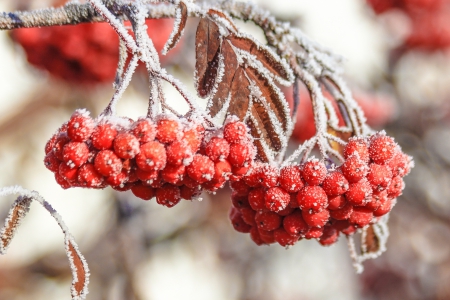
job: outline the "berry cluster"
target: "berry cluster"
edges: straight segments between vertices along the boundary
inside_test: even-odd
[[[93,120],[85,110],[77,110],[70,119],[48,142],[45,148],[46,157],[44,161],[47,168],[55,174],[56,181],[64,188],[76,187],[101,188],[108,186],[120,191],[130,190],[138,197],[148,201],[155,196],[159,204],[171,207],[175,205],[182,199],[191,200],[199,196],[202,190],[213,192],[222,187],[230,177],[237,180],[249,170],[255,158],[256,151],[251,138],[244,123],[228,119],[222,130],[206,131],[199,122],[177,119],[171,116],[159,116],[156,122],[146,118],[134,122],[126,118],[100,118]]]
[[[117,35],[108,23],[87,23],[76,25],[56,26],[41,28],[27,28],[15,30],[11,33],[12,38],[22,46],[25,51],[29,63],[39,68],[47,71],[53,76],[77,84],[92,84],[110,82],[114,80],[119,57],[119,40]],[[172,29],[173,20],[168,19],[146,20],[149,35],[152,39],[157,51],[161,51]]]
[[[308,239],[317,238],[322,245],[330,245],[336,242],[340,232],[350,236],[359,228],[378,222],[379,218],[390,211],[404,188],[403,177],[408,174],[412,165],[412,161],[391,138],[382,133],[378,133],[370,137],[350,139],[344,150],[345,163],[338,167],[327,167],[323,162],[313,158],[301,165],[290,165],[280,169],[266,164],[256,164],[252,170],[240,180],[230,182],[233,192],[231,197],[233,206],[230,213],[231,222],[237,231],[250,234],[253,241],[258,245],[275,243],[276,242],[283,246],[292,245],[303,238]]]

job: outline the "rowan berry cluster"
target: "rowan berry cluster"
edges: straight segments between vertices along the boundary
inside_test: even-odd
[[[78,187],[95,188],[100,189],[109,186],[120,191],[130,190],[138,197],[148,201],[154,197],[159,204],[171,207],[175,205],[182,199],[191,200],[199,196],[202,190],[213,192],[222,187],[230,177],[238,178],[247,172],[254,160],[256,152],[246,126],[242,123],[230,120],[222,130],[206,131],[198,122],[178,119],[171,116],[159,116],[156,122],[146,118],[135,121],[125,118],[104,118],[92,119],[85,110],[77,110],[70,119],[47,143],[45,149],[46,156],[44,161],[47,168],[54,172],[56,180],[63,188]]]
[[[322,245],[330,245],[336,242],[340,233],[351,235],[359,228],[378,222],[379,218],[391,210],[404,187],[403,177],[408,174],[412,165],[412,159],[401,151],[392,138],[381,132],[366,138],[351,138],[344,150],[345,161],[340,167],[326,166],[324,162],[313,158],[301,165],[290,165],[280,169],[266,164],[256,164],[249,174],[236,181],[230,182],[233,192],[231,198],[233,205],[230,214],[231,222],[237,231],[249,234],[257,245],[277,243],[283,246],[292,245],[302,239],[318,239]]]

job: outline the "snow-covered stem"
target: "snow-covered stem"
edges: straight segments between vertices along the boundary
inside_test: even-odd
[[[127,49],[125,44],[120,38],[119,40],[119,60],[115,78],[114,87],[116,89],[118,89],[121,84],[123,80],[123,75],[125,68],[128,55]]]

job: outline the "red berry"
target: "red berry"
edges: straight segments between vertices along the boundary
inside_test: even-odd
[[[244,196],[248,195],[251,190],[251,189],[245,182],[241,181],[232,181],[231,183],[230,181],[230,186],[233,191],[239,195],[243,195]]]
[[[324,246],[328,246],[334,244],[338,239],[339,235],[339,231],[338,231],[334,228],[330,226],[325,226],[323,232],[323,233],[319,240],[320,244]]]
[[[317,213],[309,213],[306,211],[302,211],[302,216],[304,220],[309,226],[316,227],[323,227],[328,221],[330,217],[330,214],[328,210],[325,209]]]
[[[374,163],[369,165],[369,172],[366,177],[374,190],[381,191],[385,189],[390,185],[392,177],[392,173],[390,169],[387,165],[382,165],[374,164]]]
[[[366,176],[366,175],[368,171],[368,167],[366,163],[360,159],[359,158],[359,157],[355,155],[350,157],[342,164],[341,169],[342,173],[348,181],[348,182],[352,183],[357,182]]]
[[[182,165],[177,165],[179,166],[173,165],[166,165],[166,167],[162,170],[160,174],[163,180],[164,180],[169,183],[173,184],[177,184],[181,182],[185,173],[186,166]]]
[[[320,238],[323,234],[323,227],[310,227],[308,231],[305,233],[304,238],[307,239],[315,239]]]
[[[377,191],[373,192],[371,199],[364,207],[365,207],[373,211],[374,211],[380,206],[385,203],[388,199],[387,191],[385,190],[381,191]]]
[[[264,189],[260,188],[258,188],[251,190],[248,194],[248,201],[250,205],[253,209],[257,211],[262,210],[266,210],[265,201],[265,193]]]
[[[244,167],[251,163],[251,162],[254,157],[254,152],[252,147],[248,144],[231,144],[230,147],[230,152],[228,157],[228,161],[234,166],[239,167]]]
[[[396,146],[395,142],[391,137],[380,134],[372,138],[371,143],[369,149],[370,159],[377,164],[386,164],[393,156],[395,152]]]
[[[67,132],[68,136],[72,141],[81,142],[85,141],[90,138],[94,128],[94,122],[87,112],[81,111],[76,111],[71,117],[68,123]]]
[[[58,133],[56,134],[55,134],[49,139],[51,140],[48,140],[45,146],[45,153],[46,155],[53,150],[55,143],[58,137]]]
[[[391,199],[386,199],[386,201],[379,206],[373,213],[373,214],[375,217],[379,217],[384,215],[390,212],[392,208],[393,204],[393,200]]]
[[[224,139],[217,137],[213,137],[207,144],[205,148],[205,153],[211,160],[215,162],[227,159],[228,156],[230,151],[230,146],[228,142]]]
[[[182,182],[182,184],[190,188],[199,188],[199,183],[190,177],[188,176],[184,176]]]
[[[267,190],[265,194],[265,204],[266,208],[272,211],[277,212],[281,211],[287,207],[290,201],[290,195],[286,191],[279,187],[272,187]]]
[[[158,119],[156,128],[157,128],[156,138],[162,143],[168,144],[175,141],[176,140],[180,139],[182,136],[182,127],[179,122],[180,121],[173,119],[163,118],[159,120]]]
[[[87,145],[83,142],[69,142],[64,146],[63,151],[63,161],[67,164],[73,168],[78,167],[82,165],[87,162],[89,155],[89,150]]]
[[[213,180],[218,181],[224,180],[228,180],[231,173],[231,165],[226,160],[215,162],[214,169],[215,170]]]
[[[299,235],[303,234],[307,232],[309,228],[309,226],[304,220],[301,211],[297,210],[291,214],[286,216],[283,220],[283,226],[284,228],[289,234],[294,235]]]
[[[257,227],[252,227],[250,231],[250,236],[254,243],[258,245],[259,246],[265,244],[265,243],[261,238],[259,231]]]
[[[325,164],[317,159],[312,159],[304,164],[302,171],[302,177],[305,181],[307,183],[312,186],[313,185],[320,185],[323,181],[325,178],[327,174],[327,170]]]
[[[134,136],[138,139],[141,144],[149,142],[154,140],[156,136],[156,127],[154,123],[149,119],[139,119],[135,124],[132,129],[131,131]]]
[[[67,189],[73,186],[71,183],[70,183],[65,179],[57,172],[54,174],[56,182],[64,189]]]
[[[95,158],[94,165],[97,171],[104,176],[108,177],[117,175],[121,172],[122,168],[122,162],[120,159],[113,151],[109,150],[103,150],[99,152],[98,152]]]
[[[160,188],[156,189],[156,202],[161,205],[163,205],[170,208],[178,204],[181,199],[180,190],[178,186],[173,185],[169,184],[165,184]]]
[[[280,216],[274,212],[268,211],[259,211],[256,213],[255,220],[257,225],[260,229],[268,231],[272,231],[280,227],[281,223],[282,220]]]
[[[373,214],[371,210],[364,207],[354,207],[349,219],[350,223],[351,223],[358,226],[359,227],[363,227],[367,225],[371,222],[373,218]]]
[[[136,159],[136,163],[139,168],[145,171],[154,171],[161,170],[165,167],[166,163],[166,152],[163,144],[156,141],[152,141],[145,144],[141,145],[139,154],[137,154]]]
[[[195,153],[199,150],[203,137],[205,129],[204,129],[202,125],[198,125],[184,131],[183,138],[183,139],[188,145],[193,153]]]
[[[344,150],[344,158],[347,159],[352,156],[355,155],[361,160],[366,163],[369,163],[369,150],[366,142],[364,138],[354,137],[349,140]]]
[[[179,141],[175,141],[168,146],[166,150],[167,160],[168,163],[174,165],[182,165],[182,164],[186,166],[190,164],[192,161],[193,157],[193,153],[191,149],[187,143],[183,140]]]
[[[131,159],[135,157],[140,151],[139,145],[140,146],[138,139],[133,135],[129,133],[119,133],[114,140],[113,144],[114,146],[114,150],[117,156],[124,159]]]
[[[198,188],[192,188],[188,187],[185,185],[184,185],[180,187],[180,195],[182,199],[188,200],[192,200],[197,197],[201,194],[201,190]]]
[[[388,192],[388,196],[392,198],[395,198],[401,195],[404,188],[404,183],[403,179],[399,176],[397,176],[393,178],[389,187],[387,191]]]
[[[233,191],[231,195],[231,198],[233,206],[239,209],[243,208],[244,207],[248,207],[250,206],[248,200],[247,195],[241,195],[239,194],[235,191]]]
[[[239,209],[242,215],[242,219],[248,224],[252,226],[255,226],[256,224],[255,219],[256,211],[255,211],[249,207],[243,207]]]
[[[85,164],[79,168],[78,175],[78,181],[81,186],[83,186],[91,188],[100,188],[102,185],[104,180],[103,176],[96,171],[94,165],[92,164]]]
[[[229,177],[230,180],[235,181],[239,180],[248,173],[251,167],[249,166],[245,167],[241,167],[231,166],[231,173],[232,173]],[[227,162],[229,163],[228,160]]]
[[[346,203],[343,207],[337,210],[331,210],[330,213],[331,218],[338,220],[347,220],[351,215],[353,211],[353,207],[350,203]]]
[[[345,196],[347,200],[350,204],[358,206],[362,206],[366,204],[370,199],[372,195],[372,189],[368,181],[366,180],[362,180],[358,182],[350,184],[350,186],[348,190],[345,194]]]
[[[192,163],[186,168],[187,174],[193,179],[199,183],[203,183],[212,179],[214,175],[214,164],[207,156],[196,154],[193,159]]]
[[[63,161],[63,149],[65,145],[69,142],[70,142],[70,138],[65,134],[60,134],[57,138],[53,146],[52,152],[53,152],[55,156],[58,160]]]
[[[112,124],[106,123],[101,123],[96,126],[93,131],[91,139],[92,141],[92,145],[96,148],[100,150],[103,150],[111,148],[114,140],[117,135],[117,131],[113,126]]]
[[[229,217],[235,230],[239,232],[246,233],[250,232],[250,231],[252,227],[249,225],[243,220],[241,212],[237,209],[236,208],[232,207],[229,214]]]
[[[278,169],[276,167],[265,164],[259,168],[258,172],[260,180],[262,186],[268,188],[274,187],[278,185],[279,173]]]
[[[279,182],[280,186],[290,193],[295,193],[299,191],[303,188],[304,184],[301,178],[301,172],[298,166],[288,166],[281,169],[279,177]]]
[[[340,195],[338,196],[334,196],[328,197],[328,207],[326,207],[330,210],[337,210],[342,208],[347,202],[347,201],[344,196]]]
[[[140,184],[136,184],[131,187],[131,189],[132,193],[137,197],[142,199],[144,200],[148,200],[152,199],[155,195],[155,192],[153,188]]]
[[[143,183],[150,184],[155,180],[157,179],[159,175],[158,171],[154,170],[149,171],[145,171],[139,168],[138,167],[135,171],[135,173],[138,179],[142,181]]]
[[[323,182],[322,187],[328,196],[335,196],[344,194],[348,189],[349,188],[349,184],[347,180],[342,173],[338,172],[339,171],[335,171],[328,174]]]
[[[286,216],[291,214],[295,209],[296,208],[294,208],[289,205],[291,203],[289,202],[288,206],[282,210],[277,212],[280,216]]]
[[[69,166],[63,163],[62,162],[59,166],[59,170],[58,171],[59,173],[62,177],[73,185],[74,180],[76,182],[78,174],[78,168],[72,168]]]
[[[283,227],[277,228],[279,229],[274,230],[274,235],[275,241],[279,243],[281,246],[285,247],[289,245],[293,245],[299,240],[299,236],[294,236],[285,231]]]
[[[273,231],[269,231],[261,229],[262,228],[257,227],[261,240],[266,244],[270,244],[275,243],[274,233]]]
[[[61,161],[57,159],[53,152],[48,152],[50,153],[47,153],[44,159],[44,163],[47,169],[48,169],[53,172],[53,173],[58,172],[59,168],[59,163],[60,165]]]
[[[252,170],[243,177],[244,182],[249,186],[252,187],[259,187],[261,184],[261,178],[259,173],[260,167],[256,165],[256,166],[252,168]]]
[[[388,164],[393,174],[393,176],[398,176],[403,177],[407,175],[410,171],[411,166],[412,158],[398,150]]]
[[[129,180],[128,174],[125,172],[123,171],[119,173],[110,177],[106,178],[106,182],[113,187],[117,186],[118,187],[124,187],[125,185]]]
[[[299,206],[304,212],[309,213],[317,213],[321,211],[326,207],[328,203],[328,199],[326,194],[324,190],[319,186],[306,186],[297,194],[297,199]]]
[[[240,143],[246,140],[247,132],[247,128],[245,124],[241,122],[233,122],[225,125],[223,131],[224,137],[230,144],[233,143]]]

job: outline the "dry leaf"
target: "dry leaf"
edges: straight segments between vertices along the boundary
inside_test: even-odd
[[[224,19],[226,22],[227,28],[228,29],[231,31],[238,32],[238,29],[234,23],[224,12],[214,9],[209,9],[208,12],[209,15],[213,17],[220,18]]]
[[[71,290],[73,299],[84,299],[87,293],[87,289],[89,273],[85,260],[81,253],[80,253],[76,244],[70,236],[66,236],[66,251],[72,271],[72,275],[73,277]]]
[[[163,49],[162,54],[166,54],[177,45],[182,35],[185,28],[188,16],[188,11],[187,7],[185,3],[181,1],[178,6],[177,8],[176,15],[178,16],[175,21],[173,30],[170,36]]]
[[[11,242],[13,237],[19,226],[21,222],[26,215],[29,209],[32,199],[28,197],[24,197],[20,196],[14,203],[12,207],[9,212],[8,217],[6,218],[4,227],[0,231],[0,253],[5,254],[8,247]]]
[[[377,253],[380,249],[380,244],[378,236],[376,235],[373,226],[375,225],[370,225],[366,230],[366,232],[364,236],[364,240],[362,242],[363,245],[362,250],[363,253]]]

